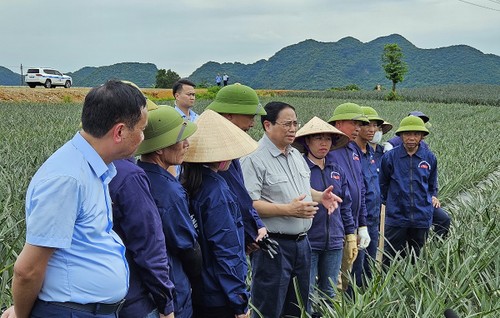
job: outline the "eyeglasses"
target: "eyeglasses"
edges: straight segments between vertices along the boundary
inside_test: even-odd
[[[275,122],[275,124],[278,124],[288,129],[289,129],[293,126],[297,127],[295,128],[300,128],[301,124],[300,122],[296,121],[287,121],[285,122]]]

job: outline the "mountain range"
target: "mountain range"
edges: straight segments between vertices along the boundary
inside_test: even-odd
[[[364,89],[371,89],[378,84],[388,87],[392,84],[385,77],[381,59],[385,44],[397,43],[404,54],[403,60],[408,64],[408,71],[403,82],[399,83],[398,87],[412,88],[417,87],[456,84],[489,84],[500,85],[500,56],[492,54],[485,54],[475,48],[464,45],[457,45],[432,49],[422,49],[415,46],[401,35],[393,34],[364,43],[352,37],[347,37],[335,42],[321,42],[310,39],[283,48],[267,60],[263,59],[251,64],[208,62],[197,68],[188,78],[198,84],[213,85],[217,74],[228,73],[230,83],[240,82],[257,89],[309,89],[322,90],[334,87],[343,87],[354,83]],[[73,76],[73,86],[96,86],[111,78],[124,78],[132,81],[141,87],[153,87],[158,69],[156,65],[148,63],[125,62],[103,67],[85,67],[67,75]],[[21,76],[0,65],[0,85],[19,85]]]

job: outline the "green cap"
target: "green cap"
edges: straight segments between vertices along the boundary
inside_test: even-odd
[[[429,130],[425,127],[424,121],[419,117],[415,116],[411,115],[413,116],[408,116],[402,119],[402,120],[399,127],[395,133],[399,136],[402,132],[423,132],[425,136],[426,135],[429,134]]]
[[[237,83],[223,87],[217,94],[214,100],[207,108],[218,113],[253,115],[266,115],[266,112],[260,103],[256,92],[251,88],[241,84]]]
[[[161,105],[156,109],[148,111],[148,124],[144,131],[144,139],[135,154],[140,155],[153,152],[157,150],[165,148],[185,139],[192,135],[197,130],[197,126],[191,122],[183,119],[181,115],[173,108],[165,105]]]
[[[360,106],[354,103],[343,103],[335,108],[333,115],[328,121],[329,124],[336,121],[345,120],[353,120],[362,122],[366,124],[370,124],[368,118],[364,115],[363,111]]]
[[[380,117],[379,116],[377,112],[374,108],[367,106],[361,106],[361,108],[364,114],[368,119],[370,121],[377,121],[377,125],[379,126],[383,124],[384,122],[384,120]]]

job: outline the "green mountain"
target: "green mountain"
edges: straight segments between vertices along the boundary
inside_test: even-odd
[[[500,84],[500,56],[483,53],[469,46],[461,45],[432,49],[419,49],[402,36],[395,34],[378,38],[365,44],[352,37],[347,37],[335,42],[320,42],[313,40],[307,40],[284,48],[267,60],[261,60],[252,64],[208,62],[196,70],[189,78],[198,83],[213,83],[216,74],[226,72],[230,77],[230,82],[241,82],[254,88],[285,89],[325,89],[333,87],[343,87],[350,84],[355,84],[365,89],[370,89],[379,83],[385,86],[390,86],[390,81],[385,78],[381,60],[384,45],[394,43],[401,47],[409,70],[403,82],[397,87],[414,87],[455,84]]]
[[[131,81],[143,88],[153,87],[155,83],[158,69],[153,63],[144,63],[130,62],[128,63],[120,63],[109,66],[93,67],[85,67],[73,73],[66,73],[73,77],[73,86],[82,87],[93,87],[101,84],[110,79],[123,79]]]
[[[9,86],[17,86],[21,85],[21,79],[20,74],[14,72],[9,69],[2,66],[0,66],[0,85]]]
[[[322,90],[334,87],[344,87],[350,84],[355,84],[364,89],[371,89],[378,84],[388,87],[392,84],[385,77],[381,60],[384,45],[394,43],[401,47],[409,70],[403,82],[398,84],[398,88],[412,88],[416,87],[457,84],[487,84],[500,85],[500,56],[492,54],[485,54],[478,50],[465,45],[458,45],[433,49],[420,49],[400,35],[394,34],[364,43],[352,37],[347,37],[335,42],[319,42],[311,39],[283,48],[267,60],[260,60],[252,64],[207,62],[194,71],[189,78],[197,84],[214,84],[216,74],[225,72],[230,76],[229,83],[240,82],[258,89],[313,89]],[[130,62],[98,67],[85,67],[68,75],[73,76],[73,86],[88,87],[96,86],[112,78],[126,79],[134,82],[141,87],[153,87],[158,69],[155,64]],[[0,66],[0,85],[20,85],[20,75]]]

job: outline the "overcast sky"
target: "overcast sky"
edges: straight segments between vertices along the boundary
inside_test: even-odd
[[[122,62],[151,62],[161,69],[171,69],[183,77],[188,76],[206,62],[239,62],[247,64],[269,58],[282,48],[307,39],[312,39],[323,42],[335,42],[349,35],[365,42],[395,33],[400,34],[419,48],[435,48],[461,44],[469,45],[485,53],[500,55],[500,0],[304,0],[191,0],[187,1],[149,0],[89,0],[81,1],[59,0],[0,0],[0,65],[19,73],[21,63],[25,69],[31,66],[47,66],[56,68],[64,72],[74,72],[86,66],[104,66]]]

